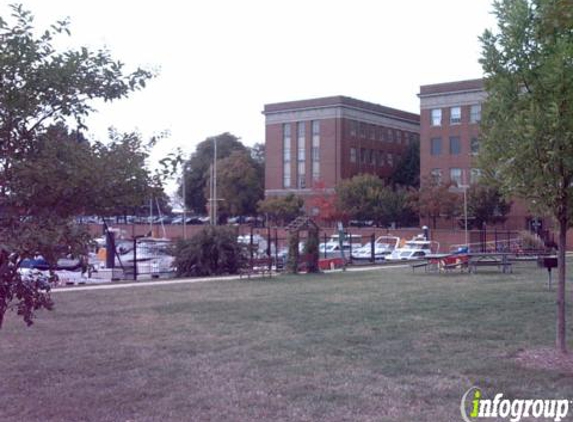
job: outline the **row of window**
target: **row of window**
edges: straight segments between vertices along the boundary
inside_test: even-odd
[[[297,152],[296,159],[297,157],[297,179],[296,184],[297,188],[302,189],[306,188],[306,122],[297,122],[297,138],[296,142]],[[291,123],[283,124],[283,188],[291,188]],[[312,175],[313,180],[319,180],[320,176],[320,121],[311,121],[311,134],[312,138],[311,151]]]
[[[463,174],[463,170],[460,168],[450,168],[449,173],[449,179],[451,183],[459,187],[464,185],[467,183]],[[469,183],[472,184],[477,183],[477,182],[481,176],[481,170],[477,168],[471,168],[469,175]],[[443,180],[443,176],[442,169],[436,168],[431,170],[431,176],[440,184]]]
[[[365,139],[375,140],[401,144],[409,144],[420,139],[417,133],[403,131],[361,122],[354,120],[350,120],[348,127],[348,135],[351,137],[357,137]]]
[[[462,144],[460,138],[461,137],[453,136],[449,138],[449,155],[460,155],[462,152]],[[430,154],[434,156],[441,155],[443,152],[443,145],[442,138],[430,138]],[[479,142],[478,138],[471,138],[469,148],[469,153],[476,156],[479,152]]]
[[[363,164],[369,164],[369,165],[382,167],[387,165],[392,167],[401,157],[400,155],[396,155],[391,153],[387,153],[383,151],[362,148],[360,149],[354,148],[350,148],[350,163],[356,163],[359,161]]]
[[[460,106],[454,106],[449,108],[449,125],[458,125],[462,123],[463,116],[462,111],[467,109]],[[439,108],[435,108],[430,110],[430,122],[431,126],[443,126],[443,109]],[[476,104],[469,107],[469,123],[476,124],[481,121],[481,104]]]

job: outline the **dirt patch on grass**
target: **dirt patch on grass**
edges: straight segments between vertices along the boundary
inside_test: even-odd
[[[573,354],[570,353],[565,355],[561,354],[557,350],[550,348],[538,348],[540,349],[522,350],[517,353],[516,360],[519,364],[525,367],[534,369],[551,370],[557,371],[569,374],[573,374]]]

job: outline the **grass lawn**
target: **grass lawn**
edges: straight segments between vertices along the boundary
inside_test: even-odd
[[[514,398],[573,398],[573,373],[566,369],[542,369],[521,365],[516,359],[520,351],[554,346],[555,292],[546,290],[546,272],[531,265],[514,268],[514,274],[413,274],[409,268],[388,268],[377,271],[218,282],[127,289],[54,293],[56,311],[40,313],[36,324],[29,329],[12,313],[0,333],[0,422],[91,421],[95,422],[200,421],[254,422],[259,421],[460,421],[459,407],[462,394],[473,385]]]

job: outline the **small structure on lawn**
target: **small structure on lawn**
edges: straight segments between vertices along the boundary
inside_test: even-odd
[[[311,218],[304,216],[300,216],[291,222],[286,228],[288,235],[288,259],[286,265],[286,273],[297,274],[301,263],[308,273],[315,273],[319,272],[319,227]],[[300,232],[307,231],[307,236],[303,251],[302,260],[299,251]]]

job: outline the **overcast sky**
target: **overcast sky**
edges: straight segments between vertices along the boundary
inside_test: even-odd
[[[105,136],[107,126],[113,126],[122,131],[139,130],[145,137],[167,130],[172,134],[162,144],[157,155],[180,146],[189,155],[205,137],[225,132],[232,132],[248,145],[264,141],[263,104],[333,95],[344,95],[412,112],[419,113],[418,91],[421,85],[481,77],[479,35],[496,24],[491,13],[491,0],[351,0],[259,0],[149,1],[107,0],[89,1],[67,0],[22,0],[24,6],[34,13],[39,28],[65,17],[70,17],[72,34],[66,43],[97,48],[106,47],[131,70],[139,66],[158,70],[158,75],[144,90],[116,103],[98,105],[99,112],[87,121],[92,133],[99,138]],[[6,17],[8,0],[0,0],[2,16]]]

